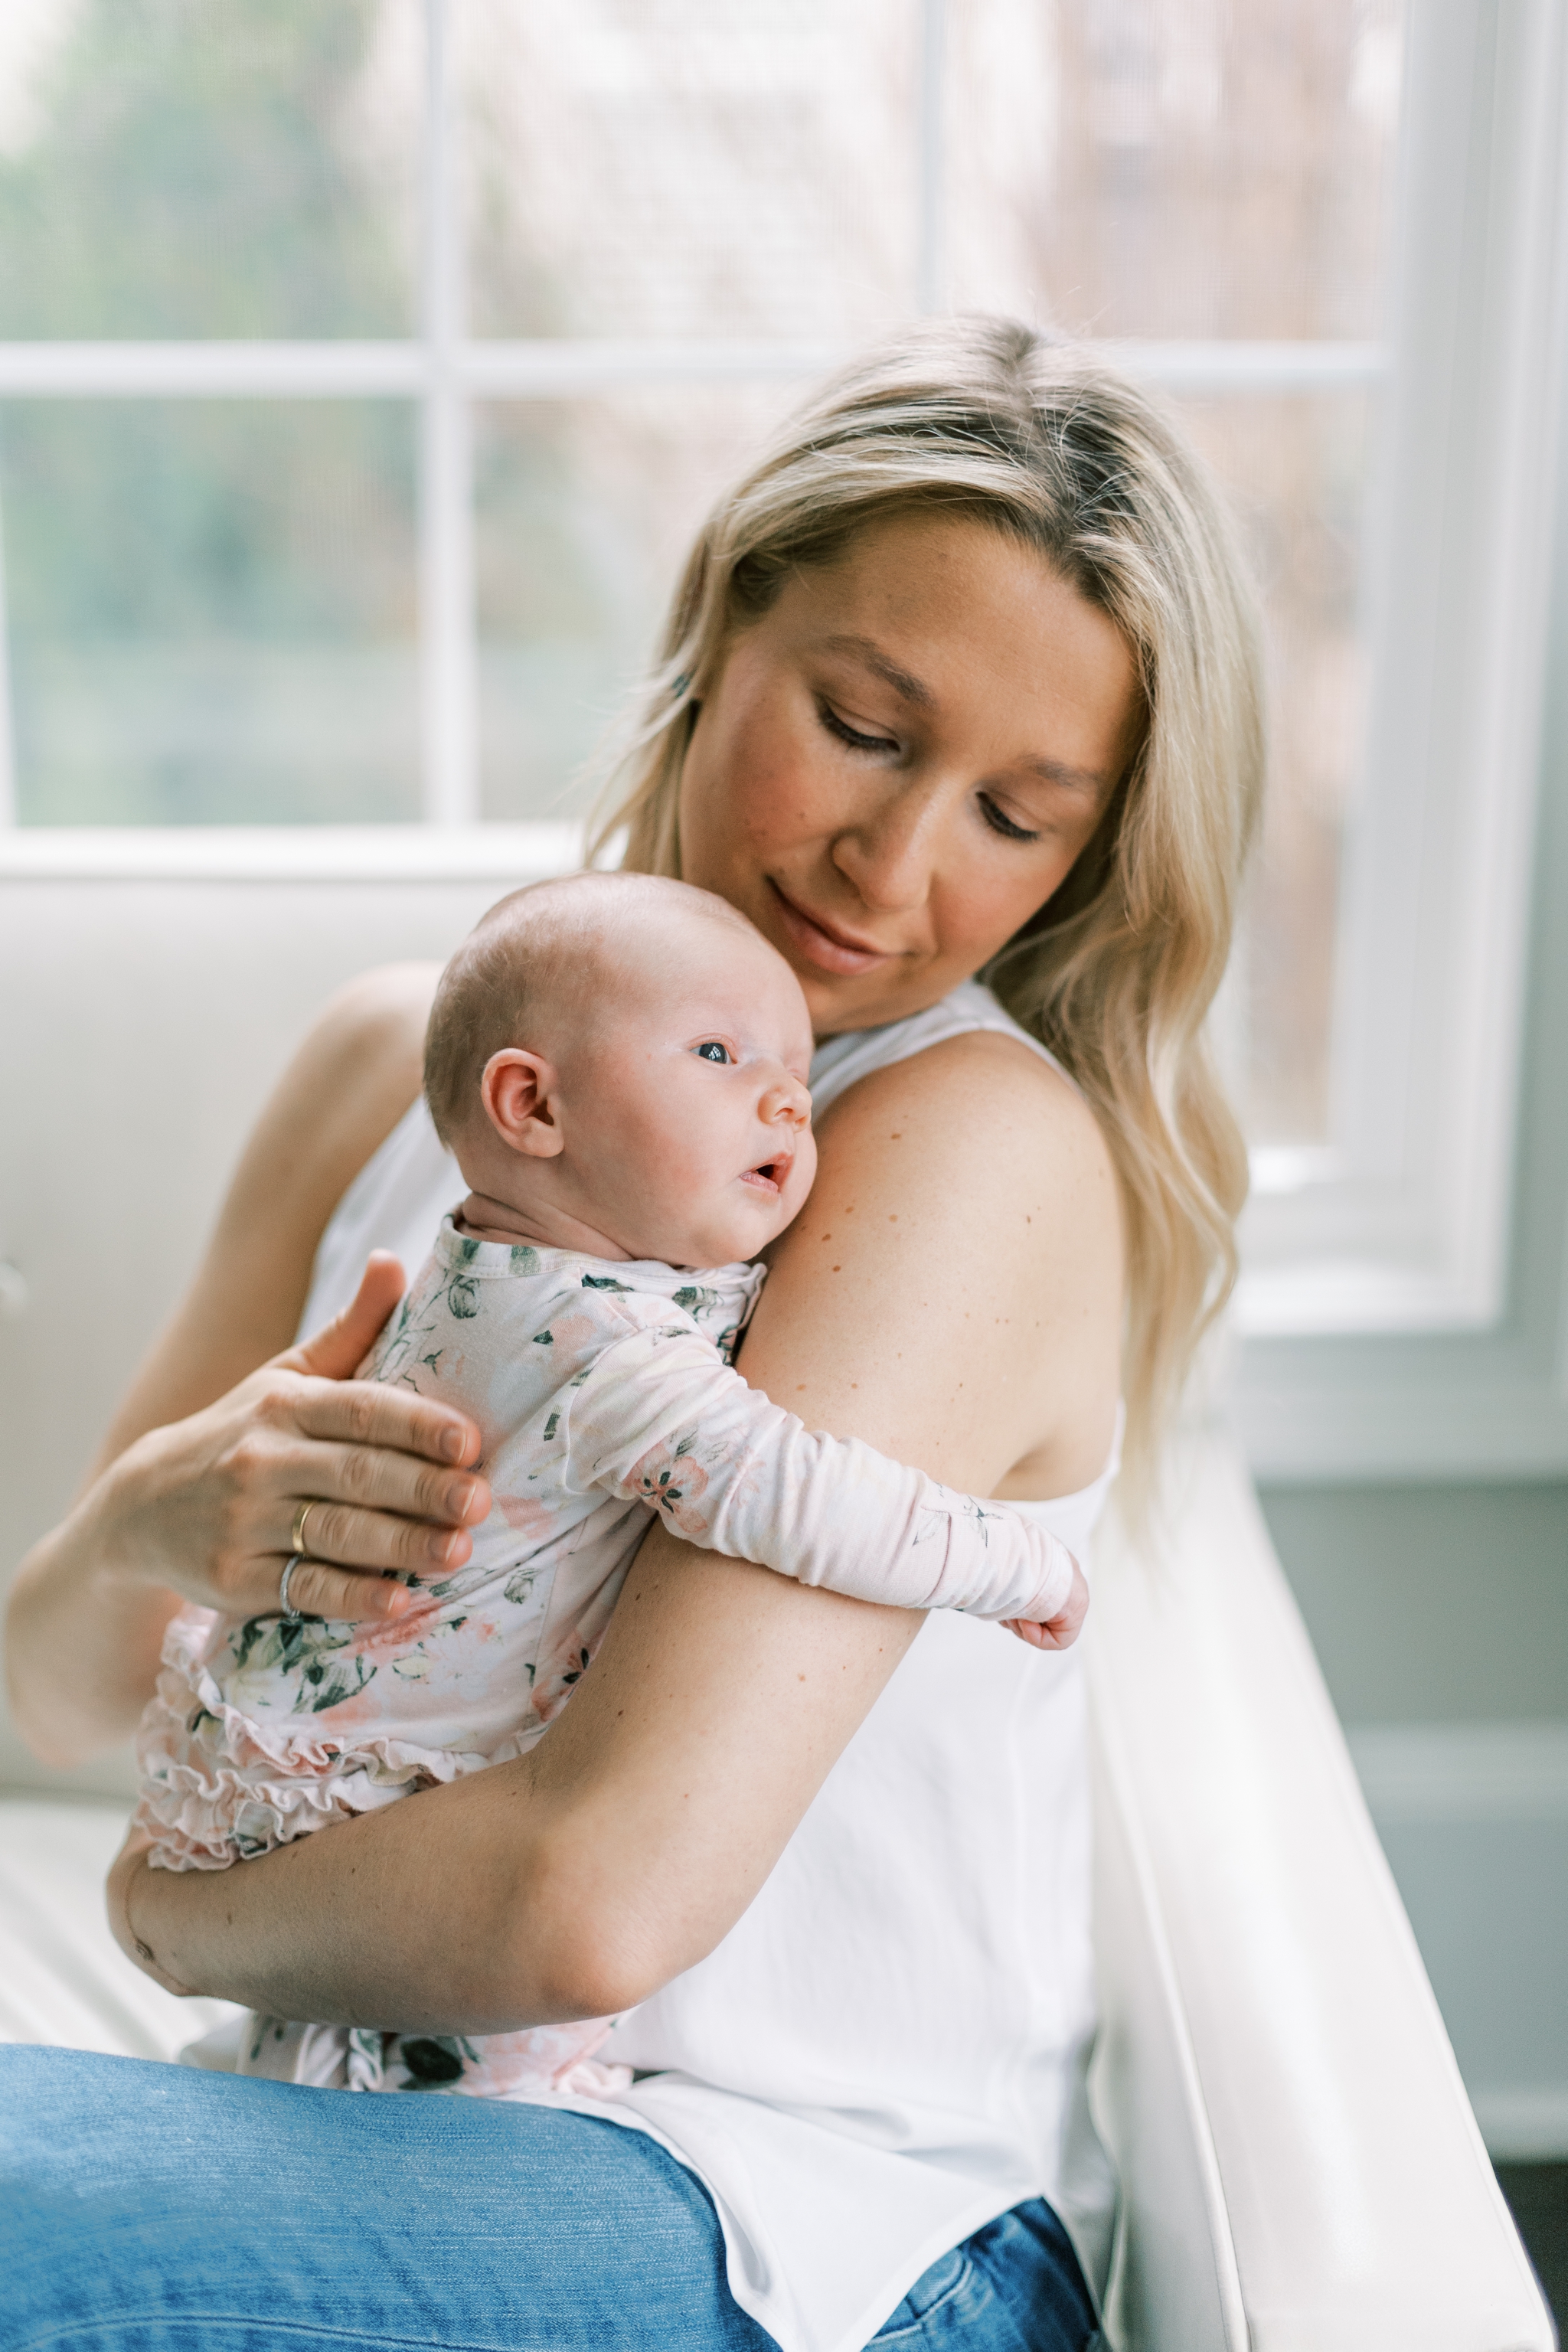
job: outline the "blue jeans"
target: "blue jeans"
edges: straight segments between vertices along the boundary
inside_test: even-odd
[[[0,2347],[5,2352],[395,2352],[459,2347],[462,2352],[767,2352],[773,2340],[731,2299],[717,2216],[700,2183],[648,2137],[614,2124],[543,2108],[419,2095],[354,2096],[66,2050],[0,2046]],[[1050,2209],[1037,2200],[989,2225],[927,2271],[874,2340],[904,2352],[1082,2352],[1093,2340],[1094,2316],[1068,2242]]]

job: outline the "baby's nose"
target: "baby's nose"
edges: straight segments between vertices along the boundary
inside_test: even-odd
[[[762,1105],[762,1117],[769,1123],[783,1119],[796,1128],[809,1124],[811,1111],[810,1095],[805,1086],[791,1075],[785,1074],[767,1087]]]

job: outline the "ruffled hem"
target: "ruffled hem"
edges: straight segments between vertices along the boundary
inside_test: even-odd
[[[253,2013],[246,2021],[237,2053],[239,2074],[356,2093],[438,2092],[517,2103],[549,2105],[575,2100],[608,2101],[623,2095],[634,2080],[631,2067],[595,2057],[615,2022],[605,2018],[481,2038],[400,2036],[365,2029],[303,2024]]]
[[[148,1859],[155,1865],[176,1870],[225,1868],[337,1821],[378,1809],[417,1789],[446,1783],[503,1759],[505,1752],[481,1756],[426,1748],[377,1734],[353,1745],[297,1721],[275,1729],[230,1704],[202,1655],[218,1620],[214,1612],[188,1609],[175,1616],[165,1638],[163,1670],[136,1739],[142,1790],[136,1821],[153,1839]]]

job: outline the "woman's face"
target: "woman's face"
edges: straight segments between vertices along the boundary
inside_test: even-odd
[[[1133,656],[1113,623],[1056,574],[1041,557],[974,520],[903,515],[868,526],[833,564],[795,573],[765,616],[733,637],[695,721],[679,790],[683,878],[722,895],[750,918],[800,976],[818,1036],[881,1024],[927,1007],[983,965],[1057,889],[1089,840],[1138,740],[1142,704]]]

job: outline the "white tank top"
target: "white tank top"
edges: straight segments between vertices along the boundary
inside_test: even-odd
[[[1089,2120],[1083,2081],[1093,2025],[1089,1790],[1082,1675],[1077,1654],[1039,1654],[973,1618],[934,1612],[827,1778],[760,1895],[712,1954],[623,2020],[602,2054],[647,2072],[615,2104],[582,2103],[583,2110],[649,2132],[700,2177],[719,2211],[733,2297],[788,2352],[858,2352],[930,2263],[1013,2204],[1044,2194],[1068,2225],[1096,2296],[1103,2290],[1115,2199],[1110,2169]],[[300,1330],[316,1328],[349,1300],[369,1249],[394,1248],[412,1271],[464,1186],[420,1102],[411,1108],[345,1194],[321,1241]],[[966,982],[930,1010],[883,1028],[831,1038],[814,1057],[810,1084],[816,1113],[863,1076],[975,1029],[1010,1035],[1051,1060],[977,982]],[[1021,1506],[1081,1554],[1117,1465],[1115,1454],[1093,1486],[1070,1496]]]

